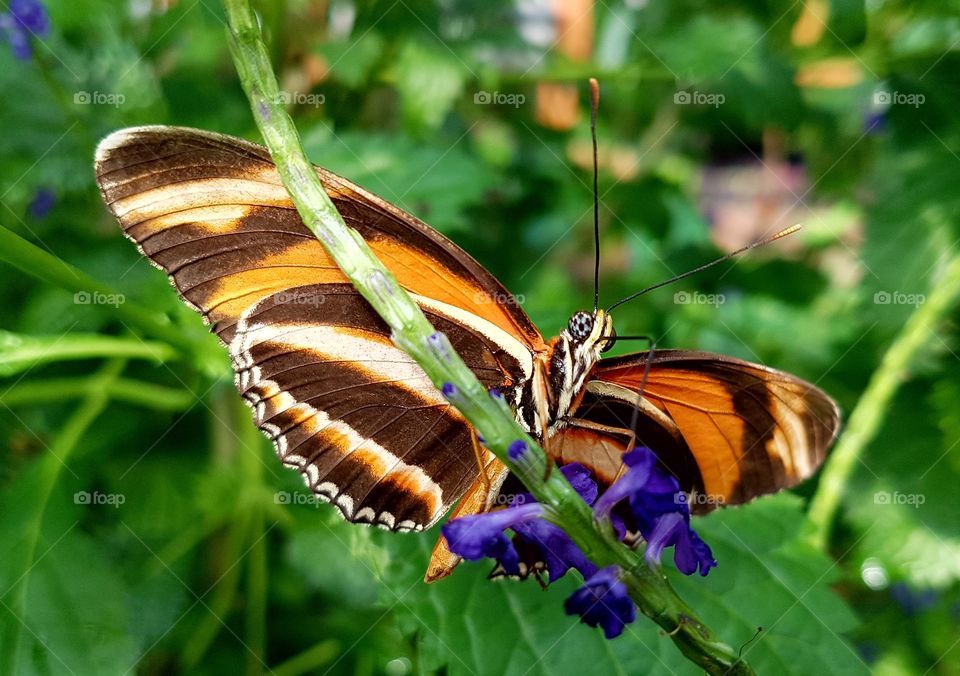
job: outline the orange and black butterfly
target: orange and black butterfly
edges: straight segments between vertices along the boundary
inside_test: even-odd
[[[448,403],[415,362],[391,342],[389,328],[356,291],[301,220],[265,148],[239,139],[192,129],[156,126],[120,130],[102,141],[96,153],[96,175],[105,202],[143,254],[166,273],[186,303],[197,310],[230,351],[238,388],[284,465],[297,469],[315,494],[336,506],[346,519],[398,531],[423,530],[440,520],[458,501],[455,517],[493,508],[508,471],[489,451],[478,451],[475,433],[459,412]],[[611,315],[601,309],[576,313],[558,336],[546,341],[509,292],[473,258],[426,224],[339,176],[317,167],[318,176],[346,223],[357,230],[486,387],[499,389],[516,412],[517,420],[558,464],[581,462],[603,483],[611,483],[621,470],[621,455],[636,442],[654,449],[663,465],[691,495],[694,511],[706,511],[716,504],[738,504],[797,484],[817,470],[838,430],[839,410],[819,388],[784,372],[721,355],[681,350],[656,350],[612,358],[600,358],[616,339]],[[439,542],[426,579],[445,576],[459,560]]]

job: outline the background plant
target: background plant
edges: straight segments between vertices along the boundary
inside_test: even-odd
[[[469,250],[513,290],[545,333],[555,333],[572,311],[591,303],[589,136],[582,105],[564,109],[557,84],[601,78],[603,298],[611,300],[703,261],[752,231],[802,221],[805,233],[784,245],[632,303],[617,317],[619,331],[657,335],[662,345],[716,350],[790,369],[832,392],[849,413],[907,318],[940,286],[958,240],[958,146],[955,3],[820,3],[786,4],[654,2],[600,5],[558,34],[594,38],[585,60],[549,31],[553,18],[511,3],[272,3],[261,6],[276,69],[312,159],[423,217]],[[51,20],[25,61],[2,49],[0,259],[0,433],[5,441],[0,491],[0,671],[80,673],[164,670],[399,673],[446,668],[456,673],[551,672],[601,667],[640,673],[691,673],[668,641],[642,622],[611,644],[556,610],[569,588],[542,593],[534,585],[489,584],[482,565],[467,566],[445,584],[419,584],[431,540],[347,526],[309,499],[296,477],[279,467],[233,391],[226,354],[125,240],[98,201],[90,164],[96,139],[117,127],[147,123],[185,124],[258,139],[229,57],[219,3],[127,5],[80,1],[47,4]],[[743,649],[759,672],[956,673],[960,542],[956,528],[960,376],[954,320],[932,323],[899,391],[879,412],[882,425],[845,481],[836,524],[824,551],[804,537],[805,501],[817,486],[713,515],[697,524],[721,563],[706,580],[673,580],[683,596],[734,646],[767,631]]]

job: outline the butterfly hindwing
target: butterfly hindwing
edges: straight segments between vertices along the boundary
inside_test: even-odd
[[[617,451],[627,449],[632,422],[636,421],[636,442],[654,448],[666,469],[675,475],[684,489],[698,494],[695,511],[707,511],[721,504],[736,504],[792,486],[811,476],[822,462],[839,426],[839,412],[834,402],[815,386],[784,372],[721,355],[681,350],[658,350],[650,358],[650,370],[645,382],[643,378],[648,352],[601,360],[593,371],[582,400],[567,425],[550,444],[562,461],[585,461],[601,479],[611,480],[621,470]]]
[[[478,469],[468,424],[439,394],[419,367],[391,343],[389,329],[364,301],[300,219],[265,148],[231,137],[184,128],[142,127],[113,133],[98,146],[95,172],[105,201],[139,249],[167,274],[185,301],[199,312],[230,350],[240,391],[285,464],[298,469],[314,492],[337,505],[348,519],[400,530],[425,528],[437,520],[477,479]],[[543,349],[542,337],[507,291],[472,258],[422,222],[340,177],[316,168],[326,190],[348,224],[355,227],[453,345],[485,386],[509,389],[530,376],[533,351]]]

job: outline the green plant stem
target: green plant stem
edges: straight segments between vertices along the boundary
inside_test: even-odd
[[[827,547],[835,517],[849,479],[866,448],[879,429],[899,386],[908,378],[911,365],[918,354],[935,339],[938,324],[948,317],[952,309],[960,300],[960,255],[956,255],[950,261],[923,304],[917,307],[884,355],[851,415],[845,431],[824,466],[816,493],[811,501],[808,513],[809,537],[814,544],[822,549]]]
[[[89,275],[0,225],[0,259],[25,273],[50,284],[64,289],[72,293],[97,293],[123,299],[123,294],[112,288],[97,281]],[[116,315],[129,324],[139,328],[149,335],[159,338],[189,354],[196,346],[163,315],[125,300],[112,308]]]
[[[67,419],[46,453],[39,461],[39,488],[33,497],[35,504],[27,526],[24,544],[21,551],[23,564],[15,566],[17,570],[25,571],[12,588],[5,593],[12,598],[7,605],[10,612],[17,618],[24,618],[29,584],[42,531],[48,503],[72,454],[87,431],[109,403],[108,386],[118,378],[125,365],[125,360],[111,360],[104,365],[101,370],[89,379],[92,386],[88,395]],[[4,641],[0,643],[0,674],[16,673],[21,658],[19,654],[21,643],[20,637],[25,625],[19,619],[12,624],[14,630],[4,634]]]
[[[749,674],[753,671],[707,629],[677,596],[663,575],[645,565],[638,555],[616,540],[609,528],[601,528],[594,522],[592,510],[559,472],[551,472],[545,480],[546,455],[519,425],[503,399],[492,397],[454,351],[446,337],[434,330],[418,306],[352,228],[348,228],[327,195],[302,148],[296,128],[284,109],[270,60],[248,0],[225,0],[234,61],[257,123],[284,184],[304,222],[356,288],[391,329],[393,342],[416,361],[438,389],[445,384],[453,384],[455,393],[448,398],[482,436],[487,447],[510,468],[585,554],[601,567],[616,563],[624,569],[624,579],[639,609],[664,628],[682,652],[707,672],[718,674]],[[511,461],[506,448],[517,439],[525,442],[529,449],[521,463]]]
[[[197,398],[189,391],[162,386],[139,380],[119,378],[106,384],[91,381],[87,376],[75,378],[56,378],[37,380],[25,380],[11,387],[0,395],[0,404],[10,407],[27,405],[44,404],[88,396],[95,387],[104,387],[107,395],[110,399],[161,411],[181,411],[190,407]]]
[[[273,676],[297,676],[308,673],[319,673],[322,667],[332,662],[341,653],[341,647],[335,639],[327,639],[309,648],[304,652],[297,655],[271,669]]]
[[[149,342],[134,338],[107,336],[100,334],[72,334],[65,336],[31,336],[12,333],[0,330],[0,376],[7,376],[38,364],[50,362],[101,358],[117,358],[144,359],[160,363],[173,359],[177,353],[169,344],[160,342]]]

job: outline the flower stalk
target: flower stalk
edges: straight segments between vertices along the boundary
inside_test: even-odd
[[[646,565],[641,557],[618,541],[609,527],[601,529],[591,509],[559,471],[546,473],[547,460],[543,451],[520,426],[503,398],[487,391],[456,353],[444,334],[435,331],[417,305],[356,232],[347,226],[329,199],[302,148],[296,129],[283,104],[267,51],[248,0],[225,0],[233,57],[254,116],[282,180],[304,222],[355,287],[391,329],[394,344],[411,356],[479,433],[490,450],[511,469],[544,508],[544,517],[560,526],[597,567],[620,566],[621,579],[640,610],[663,628],[685,656],[710,674],[753,674],[752,669],[695,617],[694,613],[675,593],[662,573]],[[527,446],[521,454],[517,441]]]
[[[807,535],[814,545],[825,550],[829,545],[833,524],[850,479],[864,452],[879,430],[890,407],[890,403],[902,383],[908,379],[911,365],[924,348],[933,342],[938,325],[947,319],[960,300],[960,255],[954,254],[943,273],[935,282],[925,302],[916,308],[884,355],[851,415],[847,427],[836,446],[828,457],[821,474],[818,487],[809,505]]]

